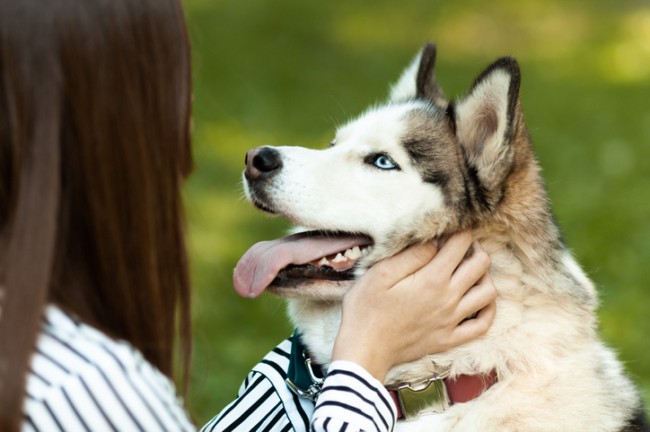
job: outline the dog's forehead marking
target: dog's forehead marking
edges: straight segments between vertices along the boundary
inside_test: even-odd
[[[395,143],[399,141],[406,128],[405,121],[408,117],[410,112],[426,105],[420,101],[411,101],[406,103],[384,105],[372,108],[355,119],[352,120],[337,130],[335,142],[339,145],[351,145],[358,149],[371,148],[375,150],[381,147],[394,146]]]
[[[457,171],[459,159],[458,148],[455,137],[445,113],[434,106],[430,106],[425,109],[418,109],[410,111],[404,121],[405,131],[401,137],[401,145],[410,160],[411,164],[422,174],[424,181],[432,183],[443,184],[447,182],[453,171]]]

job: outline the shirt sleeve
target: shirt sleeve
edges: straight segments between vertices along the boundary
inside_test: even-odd
[[[224,431],[244,431],[248,432],[252,430],[304,432],[308,430],[310,417],[313,412],[313,403],[309,400],[300,398],[289,390],[286,384],[287,372],[292,344],[291,339],[287,339],[270,352],[253,368],[244,381],[238,392],[237,398],[226,407],[203,427],[201,431],[209,432]]]
[[[282,401],[275,388],[272,381],[257,371],[251,371],[239,391],[237,398],[227,406],[215,417],[202,427],[201,432],[266,430],[264,431],[282,431],[292,430],[290,422],[286,415]]]
[[[391,431],[395,425],[396,409],[388,393],[381,383],[360,366],[354,363],[345,361],[336,361],[331,365],[321,393],[318,399],[311,424],[311,432],[356,431],[376,431],[380,432]]]

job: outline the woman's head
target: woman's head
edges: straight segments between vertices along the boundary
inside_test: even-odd
[[[180,305],[181,338],[189,344],[189,288],[179,187],[192,166],[189,142],[190,78],[189,45],[179,0],[77,0],[55,1],[34,0],[0,1],[0,345],[0,407],[16,395],[16,383],[11,382],[19,364],[25,366],[39,327],[43,304],[51,301],[115,337],[129,340],[168,376],[172,370],[172,342],[176,333],[176,314]]]

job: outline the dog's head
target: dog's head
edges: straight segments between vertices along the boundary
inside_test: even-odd
[[[276,293],[287,296],[335,299],[341,297],[349,287],[353,278],[374,262],[398,252],[411,244],[447,236],[451,233],[474,225],[493,212],[503,197],[505,180],[512,170],[515,154],[512,143],[517,135],[525,133],[518,98],[520,78],[518,64],[511,58],[499,59],[480,74],[466,96],[457,101],[447,102],[437,83],[434,71],[436,48],[430,44],[422,50],[392,88],[389,102],[372,108],[338,129],[329,147],[320,151],[299,147],[262,147],[247,152],[244,179],[245,194],[255,206],[266,212],[280,215],[304,229],[300,233],[281,240],[256,244],[242,259],[235,272],[235,286],[242,295],[256,296],[268,286]]]

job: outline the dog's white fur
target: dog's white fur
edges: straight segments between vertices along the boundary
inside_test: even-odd
[[[275,147],[281,152],[283,163],[282,178],[302,179],[299,181],[289,181],[268,190],[275,199],[275,210],[297,224],[327,230],[365,233],[376,239],[384,239],[405,221],[416,223],[413,216],[436,211],[442,207],[443,197],[439,190],[432,188],[423,188],[420,174],[410,165],[407,154],[394,152],[394,143],[398,141],[402,125],[395,121],[421,103],[413,102],[400,105],[372,109],[355,121],[340,128],[336,135],[335,145],[325,150],[313,150],[300,147]],[[393,173],[381,171],[363,162],[364,155],[374,152],[390,152],[395,160],[403,168],[398,182]],[[384,244],[377,241],[374,256],[387,256],[386,252],[379,250]],[[420,194],[405,194],[404,190],[418,189]],[[325,202],[329,197],[337,197],[336,202]],[[381,204],[376,202],[382,198],[391,200]],[[343,209],[355,209],[348,213]]]
[[[487,335],[466,345],[391,369],[386,383],[417,383],[437,373],[448,370],[451,375],[497,372],[499,382],[474,401],[452,406],[447,412],[398,423],[397,431],[621,431],[640,404],[637,393],[612,351],[598,339],[595,312],[597,301],[594,286],[565,247],[550,258],[548,250],[537,247],[543,236],[556,238],[555,225],[521,220],[522,227],[513,225],[531,209],[545,205],[545,192],[533,184],[539,170],[535,164],[516,181],[533,194],[508,203],[508,210],[489,224],[476,223],[473,234],[493,259],[490,272],[499,293],[496,318]],[[401,250],[406,244],[397,240],[399,233],[409,233],[408,241],[423,241],[442,235],[454,220],[440,185],[424,184],[416,163],[399,143],[409,126],[410,113],[428,104],[414,98],[418,56],[392,88],[389,104],[372,108],[337,131],[334,145],[322,151],[295,147],[276,147],[282,156],[283,169],[265,189],[275,211],[306,228],[368,234],[374,241],[374,248],[363,264],[367,265]],[[499,173],[500,165],[516,157],[503,143],[508,121],[508,94],[513,76],[499,67],[482,80],[455,107],[458,140],[465,143],[481,142],[482,151],[467,155],[483,184],[491,185],[504,180]],[[347,288],[333,284],[306,298],[289,298],[289,313],[317,361],[328,364],[341,315],[339,298]],[[363,160],[372,153],[386,153],[401,167],[400,171],[381,170]],[[496,116],[496,129],[467,127],[480,121],[487,106]]]

